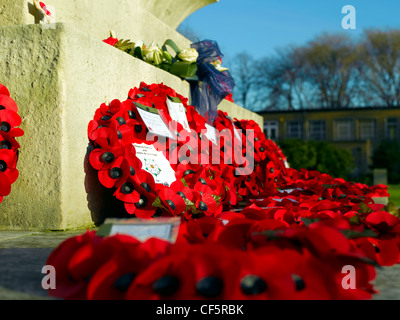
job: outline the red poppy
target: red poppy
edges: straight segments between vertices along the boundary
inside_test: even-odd
[[[147,240],[148,243],[142,244],[133,237],[118,234],[110,237],[103,240],[102,247],[108,247],[112,248],[112,257],[100,266],[95,272],[91,278],[87,290],[87,295],[89,300],[125,300],[125,294],[137,276],[146,269],[151,262],[154,252],[148,252],[148,248],[163,253],[169,244],[162,240],[154,239]],[[152,245],[148,245],[149,242],[155,243]]]
[[[12,184],[16,181],[19,175],[19,173],[17,169],[16,170],[17,160],[17,155],[14,151],[6,149],[0,149],[0,172],[1,172],[7,177],[9,182]]]
[[[114,46],[119,40],[116,38],[110,37],[102,41],[112,46]]]
[[[51,12],[47,9],[47,7],[43,2],[39,2],[40,6],[44,12],[47,16],[51,16]]]
[[[102,238],[96,236],[95,232],[91,231],[79,236],[72,237],[62,242],[50,255],[47,260],[47,265],[50,265],[54,267],[56,271],[56,281],[57,285],[55,289],[49,289],[49,293],[51,296],[65,299],[86,299],[86,295],[87,277],[91,276],[90,272],[85,273],[77,270],[79,265],[84,266],[83,270],[94,269],[89,271],[93,271],[97,268],[87,268],[87,259],[93,256],[93,247],[99,244]],[[75,280],[70,274],[70,267],[76,277],[79,275]],[[75,254],[76,260],[70,264],[71,259]],[[86,247],[80,251],[78,249]]]
[[[0,95],[3,95],[10,96],[10,93],[6,86],[4,86],[4,85],[0,83]]]
[[[1,93],[1,91],[0,92],[0,111],[5,109],[10,110],[16,113],[18,112],[18,107],[15,101],[11,98],[7,89],[3,85],[0,89],[1,90],[5,93]]]

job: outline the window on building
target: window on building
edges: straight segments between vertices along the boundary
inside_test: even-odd
[[[353,138],[353,124],[352,120],[348,119],[341,119],[335,121],[336,125],[336,140],[352,140]]]
[[[376,120],[374,119],[362,119],[359,121],[360,133],[360,139],[363,140],[372,139],[376,138]]]
[[[397,138],[398,130],[398,119],[396,118],[387,118],[386,123],[386,138],[391,140],[395,140]]]
[[[279,125],[278,121],[265,121],[264,126],[264,132],[267,138],[273,140],[277,140],[279,137]]]
[[[303,139],[304,137],[304,126],[302,121],[288,121],[287,124],[287,138],[294,138]]]
[[[309,138],[312,140],[325,140],[326,138],[326,121],[324,120],[311,120],[309,123]]]

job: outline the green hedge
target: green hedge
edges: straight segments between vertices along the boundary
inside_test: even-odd
[[[389,184],[400,184],[400,141],[396,140],[383,140],[378,147],[374,152],[372,159],[373,163],[372,168],[386,168],[388,171],[388,180]]]
[[[286,156],[291,167],[299,170],[302,168],[310,170],[317,170],[323,173],[327,173],[336,178],[342,178],[347,179],[349,175],[354,167],[354,160],[350,151],[338,148],[331,144],[325,141],[312,141],[314,140],[305,141],[298,139],[289,139],[279,142],[279,145]]]

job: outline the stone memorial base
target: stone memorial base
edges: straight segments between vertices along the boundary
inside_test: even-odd
[[[17,168],[21,175],[13,185],[11,194],[4,199],[0,206],[0,229],[13,230],[65,230],[84,227],[93,225],[101,205],[100,199],[90,199],[90,187],[86,175],[89,169],[84,163],[88,145],[87,129],[89,121],[93,119],[94,113],[101,103],[114,99],[126,100],[129,89],[142,83],[163,83],[184,96],[189,97],[190,91],[189,84],[181,79],[112,47],[68,24],[58,23],[51,28],[37,24],[33,25],[9,26],[0,27],[0,80],[9,90],[13,99],[17,102],[22,120],[21,128],[25,133],[23,137],[17,139],[21,146]],[[228,101],[224,101],[219,107],[234,118],[255,120],[263,128],[263,118]],[[99,205],[89,208],[88,204],[89,200],[98,201]]]

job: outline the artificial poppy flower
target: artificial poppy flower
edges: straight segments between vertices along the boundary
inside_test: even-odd
[[[395,228],[395,227],[400,225],[400,219],[397,217],[387,212],[383,211],[378,211],[380,212],[373,212],[368,215],[365,220],[366,225],[377,231],[382,233],[389,232]]]
[[[4,149],[0,149],[0,172],[1,172],[7,177],[9,182],[12,184],[17,180],[19,173],[17,169],[16,170],[17,160],[17,154],[12,150]]]
[[[119,40],[116,38],[110,37],[102,41],[112,46],[114,46]]]
[[[4,86],[4,85],[0,83],[0,95],[3,95],[10,96],[10,93],[6,86]]]
[[[19,128],[14,128],[21,124],[21,119],[19,115],[14,111],[7,109],[3,109],[1,110],[0,111],[0,131],[3,131],[10,134],[11,136],[15,137],[19,137],[23,135],[25,133]]]
[[[6,109],[12,111],[16,113],[18,112],[18,107],[15,101],[11,98],[7,89],[3,86],[3,89],[0,88],[4,93],[3,95],[0,90],[0,110],[0,111]]]
[[[121,234],[117,234],[103,240],[102,246],[113,248],[111,257],[97,269],[90,279],[87,289],[88,300],[125,300],[125,295],[136,276],[145,270],[149,265],[152,260],[153,252],[148,252],[146,248],[157,249],[162,253],[169,244],[162,240],[156,239],[151,239],[147,242],[155,242],[155,245],[150,246],[146,244],[141,243],[133,237]]]
[[[56,281],[57,285],[55,289],[49,289],[49,295],[60,298],[73,300],[76,299],[86,299],[86,294],[87,278],[83,277],[75,280],[69,275],[69,264],[72,257],[77,254],[77,255],[82,254],[78,252],[78,250],[88,244],[91,246],[96,246],[103,239],[95,235],[95,231],[90,231],[78,236],[72,237],[65,240],[54,250],[52,251],[47,260],[47,265],[50,265],[54,267],[56,271]],[[89,248],[86,249],[86,253],[91,256],[92,252]],[[73,268],[75,268],[75,264],[73,264]]]
[[[180,215],[184,213],[186,210],[186,204],[184,198],[173,190],[174,189],[168,188],[162,188],[159,192],[159,196],[164,208],[174,216]]]

